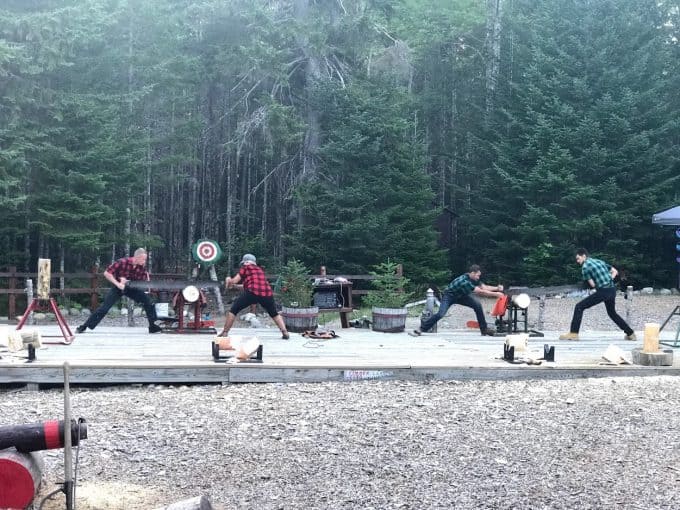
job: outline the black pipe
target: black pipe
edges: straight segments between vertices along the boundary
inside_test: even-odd
[[[0,450],[11,447],[15,447],[19,452],[26,453],[34,451],[62,448],[64,445],[64,421],[57,421],[55,420],[42,423],[8,426],[0,427]],[[87,439],[87,426],[85,422],[76,423],[76,420],[71,420],[71,439],[73,445],[77,445],[80,439]]]

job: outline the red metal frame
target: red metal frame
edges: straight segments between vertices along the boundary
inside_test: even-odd
[[[163,332],[167,333],[192,334],[190,333],[211,334],[216,334],[215,321],[211,320],[201,320],[201,305],[206,301],[202,293],[198,300],[192,303],[186,302],[183,296],[182,292],[178,292],[173,299],[173,307],[176,315],[177,327],[167,327],[163,328]],[[184,322],[184,305],[194,306],[194,320],[187,323],[186,328]]]
[[[62,343],[67,345],[72,343],[75,337],[64,319],[54,298],[48,298],[50,300],[34,298],[27,308],[24,314],[18,324],[15,330],[20,330],[24,325],[31,313],[35,311],[52,311],[55,315],[57,322],[59,326],[64,340],[60,342],[55,342],[43,341],[43,343]],[[58,338],[58,336],[40,335],[44,338]]]

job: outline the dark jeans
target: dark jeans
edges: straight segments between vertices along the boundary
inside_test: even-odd
[[[483,333],[487,329],[487,325],[482,306],[478,299],[469,294],[459,297],[453,297],[449,292],[444,292],[439,308],[438,312],[426,320],[421,323],[421,331],[425,332],[430,330],[441,318],[445,316],[448,310],[452,305],[456,304],[467,307],[472,308],[475,312],[480,329]]]
[[[592,294],[577,303],[575,307],[573,316],[570,328],[570,332],[575,333],[579,332],[584,311],[602,302],[604,302],[608,316],[612,319],[614,323],[628,335],[632,335],[633,331],[623,318],[618,315],[615,308],[616,287],[598,289]]]
[[[155,309],[148,295],[142,289],[126,288],[124,292],[113,286],[107,293],[102,304],[88,318],[84,325],[90,329],[94,329],[105,316],[113,305],[117,303],[124,295],[143,305],[150,326],[157,320]]]

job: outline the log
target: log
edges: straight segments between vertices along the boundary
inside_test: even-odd
[[[4,426],[0,428],[0,450],[7,448],[13,447],[22,452],[29,452],[41,450],[62,448],[64,445],[64,421],[57,421],[55,420],[42,423]],[[76,446],[79,442],[79,435],[82,440],[87,438],[87,428],[86,423],[79,423],[71,419],[71,437],[72,445]]]
[[[161,507],[154,510],[214,510],[209,500],[206,496],[198,496],[193,498],[174,503],[167,506]]]
[[[37,290],[38,298],[44,300],[49,300],[50,296],[51,264],[51,259],[44,259],[40,258],[38,261],[38,286]]]
[[[659,341],[660,325],[657,323],[646,323],[644,329],[643,348],[642,353],[657,353],[659,350]]]
[[[28,507],[35,497],[40,485],[44,463],[39,453],[21,453],[13,448],[0,450],[0,508],[19,509]]]
[[[646,366],[673,366],[673,349],[661,349],[657,352],[652,352],[648,353],[639,348],[632,349],[632,359],[634,364]]]

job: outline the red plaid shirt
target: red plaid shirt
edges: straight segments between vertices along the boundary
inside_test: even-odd
[[[273,291],[265,276],[263,269],[255,264],[244,264],[239,270],[239,274],[243,283],[244,290],[248,291],[255,295],[264,297],[273,296]]]
[[[118,259],[105,270],[119,280],[122,276],[131,281],[146,281],[148,278],[148,273],[144,266],[135,265],[133,262],[134,258],[132,257]]]

